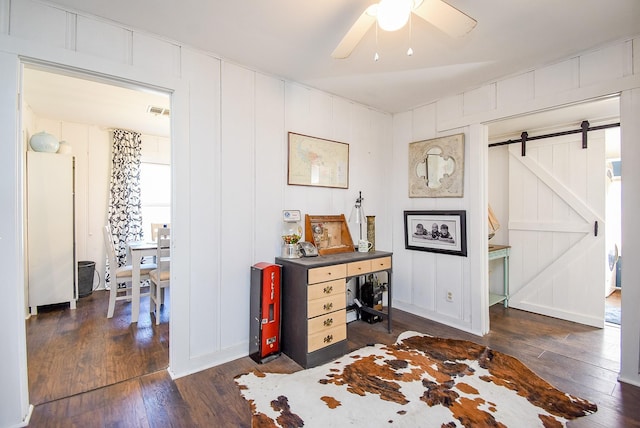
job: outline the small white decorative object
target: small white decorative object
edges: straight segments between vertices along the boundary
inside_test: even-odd
[[[57,151],[57,153],[62,154],[72,154],[72,147],[67,141],[63,140],[59,142],[59,147]]]
[[[33,150],[39,152],[43,152],[56,153],[59,148],[59,143],[57,139],[52,135],[43,131],[31,136],[29,143]]]

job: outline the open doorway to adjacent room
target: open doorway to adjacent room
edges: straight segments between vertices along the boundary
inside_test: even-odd
[[[169,364],[169,326],[170,298],[167,292],[161,325],[155,325],[155,319],[149,312],[148,296],[141,299],[139,322],[130,323],[130,302],[117,303],[114,318],[107,319],[108,292],[105,288],[105,273],[106,257],[103,229],[107,222],[110,188],[111,155],[114,128],[135,131],[141,135],[140,194],[143,240],[151,240],[151,223],[171,223],[171,206],[170,93],[128,82],[117,81],[76,71],[26,62],[23,66],[21,118],[21,126],[24,149],[28,150],[30,135],[44,131],[65,142],[65,151],[74,157],[74,201],[67,214],[74,217],[74,245],[75,261],[94,261],[95,269],[89,295],[78,294],[76,309],[71,309],[69,303],[46,305],[38,308],[37,315],[29,315],[29,275],[25,275],[25,313],[27,328],[27,353],[30,401],[36,405],[88,391],[167,368]],[[26,217],[24,223],[25,237],[30,233]],[[27,250],[24,263],[30,264]]]
[[[510,305],[525,310],[594,326],[612,325],[606,312],[619,312],[620,298],[619,270],[621,266],[620,223],[620,155],[619,96],[610,96],[578,104],[503,120],[488,124],[489,136],[488,198],[490,206],[501,226],[489,244],[511,245],[510,282]],[[499,293],[503,286],[501,260],[490,260],[490,292]],[[523,136],[526,141],[524,151],[520,142]],[[588,274],[584,266],[590,266]]]

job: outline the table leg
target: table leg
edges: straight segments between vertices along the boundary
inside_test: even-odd
[[[504,257],[503,262],[503,271],[504,297],[505,295],[504,303],[504,307],[508,309],[509,291],[509,256],[508,254]]]
[[[131,323],[136,323],[138,322],[140,306],[140,267],[141,263],[142,255],[140,251],[131,251],[132,263],[132,294],[131,317]]]
[[[387,301],[388,311],[388,317],[387,323],[388,321],[387,330],[388,328],[388,333],[392,333],[392,296],[391,291],[392,293],[391,278],[391,274],[388,270],[387,275],[387,295],[388,303]]]

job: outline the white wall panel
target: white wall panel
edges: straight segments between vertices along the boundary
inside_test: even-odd
[[[353,102],[339,98],[334,98],[332,101],[332,139],[339,141],[343,141],[347,142],[351,139],[352,123],[351,119]]]
[[[640,255],[640,206],[640,192],[638,188],[640,181],[640,169],[636,166],[640,164],[640,145],[636,143],[640,137],[640,87],[631,91],[623,92],[621,98],[621,154],[623,161],[635,166],[623,171],[625,184],[622,188],[622,244],[625,260],[640,260]],[[621,348],[622,357],[621,361],[620,380],[640,386],[640,311],[638,311],[638,302],[640,302],[640,287],[635,286],[624,289],[625,297],[622,303]],[[622,272],[622,284],[637,284],[637,280],[640,276],[640,263],[628,263]]]
[[[464,271],[464,263],[466,258],[451,256],[436,255],[436,259],[434,280],[435,290],[434,294],[435,302],[435,310],[439,315],[449,317],[456,320],[462,319],[463,315],[462,311],[465,292],[463,285]],[[453,297],[452,301],[447,301],[447,295],[450,291]]]
[[[78,253],[78,257],[87,257],[82,260],[92,260],[96,262],[96,269],[100,276],[100,287],[105,288],[106,254],[102,230],[107,221],[109,194],[109,183],[111,167],[111,152],[112,138],[111,131],[91,125],[87,131],[89,145],[87,171],[87,188],[89,192],[87,199],[87,228],[85,232],[87,239],[86,254]]]
[[[640,38],[636,38],[631,41],[632,45],[632,74],[640,75]]]
[[[64,48],[67,46],[67,25],[68,13],[60,9],[29,0],[11,1],[11,12],[9,32],[11,36],[22,38],[37,42],[51,47]]]
[[[497,87],[496,94],[496,104],[499,109],[507,108],[520,105],[531,101],[534,97],[534,72],[528,72],[519,75],[501,80],[496,83]]]
[[[250,270],[253,260],[251,245],[254,239],[253,222],[254,218],[255,168],[255,73],[244,68],[228,63],[222,63],[222,109],[221,172],[221,215],[222,225],[220,247],[231,251],[221,251],[221,295],[224,299],[220,307],[222,323],[228,327],[221,330],[221,347],[224,348],[245,342],[248,347]]]
[[[11,0],[0,0],[0,34],[4,35],[8,35],[9,31],[10,11],[10,6]]]
[[[220,246],[212,243],[220,242],[222,227],[220,217],[222,198],[220,186],[221,142],[220,105],[220,60],[187,49],[183,50],[183,66],[190,83],[188,105],[190,126],[189,140],[176,139],[172,142],[172,151],[187,157],[188,171],[173,171],[174,189],[188,189],[189,197],[184,206],[172,206],[172,226],[183,207],[189,220],[190,252],[188,273],[190,277],[181,279],[188,283],[189,322],[188,348],[181,351],[189,358],[214,354],[221,349],[221,330],[226,327],[221,309],[227,304],[221,294],[221,255]],[[172,118],[176,112],[172,101]],[[172,336],[171,345],[175,343]],[[180,284],[186,288],[188,284]]]
[[[439,125],[443,123],[457,119],[461,119],[464,115],[464,109],[463,98],[464,100],[462,93],[457,95],[452,96],[436,101],[437,111],[437,120]]]
[[[468,91],[463,94],[463,103],[464,108],[463,110],[465,116],[479,112],[484,112],[496,109],[496,84],[492,83],[473,90]]]
[[[0,291],[7,305],[0,313],[0,322],[3,327],[0,331],[0,341],[3,345],[3,364],[0,375],[0,426],[12,427],[24,425],[30,411],[28,395],[26,336],[25,314],[24,309],[26,305],[23,284],[25,283],[23,233],[22,223],[25,215],[21,202],[23,195],[19,193],[25,159],[22,144],[10,144],[18,139],[17,90],[19,82],[20,66],[18,58],[14,55],[0,52],[0,131],[4,145],[4,155],[0,159],[0,172],[2,176],[0,183],[0,204],[3,208],[0,224],[0,258],[5,279],[0,285]]]
[[[332,113],[333,97],[330,95],[317,90],[310,90],[309,95],[309,113],[311,121],[310,120],[308,131],[312,136],[330,139],[332,138],[332,131],[333,115]]]
[[[370,116],[368,108],[353,104],[351,108],[351,130],[350,137],[346,140],[340,141],[349,144],[350,163],[349,168],[349,188],[346,202],[344,198],[339,205],[336,212],[343,213],[348,217],[360,190],[364,199],[362,205],[366,214],[373,213],[372,206],[368,203],[376,197],[374,193],[380,191],[371,180],[372,172],[380,169],[371,155],[375,152],[375,142],[370,134]],[[359,226],[351,223],[350,230],[354,243],[359,240],[360,230]],[[362,225],[362,239],[366,239],[366,226]]]
[[[579,84],[579,58],[573,58],[562,62],[534,70],[535,82],[535,97],[539,98],[578,88]]]
[[[394,115],[393,126],[393,152],[391,168],[392,176],[390,181],[392,190],[389,194],[389,204],[395,208],[391,214],[392,248],[394,252],[393,267],[393,288],[392,295],[394,303],[402,303],[405,307],[411,303],[412,283],[412,264],[411,251],[404,249],[405,240],[403,211],[411,208],[408,199],[408,178],[407,174],[408,162],[408,145],[412,138],[412,111]]]
[[[84,53],[107,59],[122,64],[131,64],[132,31],[126,29],[119,26],[78,15],[77,18],[77,35],[76,48],[78,52]]]
[[[89,140],[89,126],[84,124],[62,122],[59,140],[65,140],[71,145],[75,162],[75,239],[77,260],[91,260],[96,261],[96,258],[88,258],[87,246],[88,242],[88,213],[90,189],[88,187],[89,182],[88,177],[89,172],[88,168]],[[104,275],[100,273],[101,277]]]
[[[285,104],[286,108],[285,113],[285,127],[288,132],[297,132],[295,133],[311,132],[310,99],[311,89],[295,83],[290,82],[286,82],[285,87]]]
[[[412,122],[412,138],[411,142],[415,142],[435,138],[437,131],[436,103],[432,103],[415,109],[412,112],[413,119]]]
[[[255,120],[256,124],[255,159],[255,200],[253,210],[253,223],[255,233],[252,263],[263,261],[273,263],[274,257],[280,255],[282,242],[281,235],[283,221],[282,212],[278,207],[285,209],[296,209],[285,207],[283,202],[286,185],[287,155],[287,144],[284,127],[284,81],[257,73],[256,78],[256,113]]]
[[[584,87],[588,85],[618,78],[631,74],[629,71],[631,65],[627,60],[631,55],[631,43],[621,43],[615,45],[606,47],[580,56],[580,86]]]
[[[158,38],[138,33],[134,33],[132,37],[132,62],[135,66],[139,66],[143,70],[152,70],[172,76],[180,77],[180,53],[181,49],[179,45],[162,40]]]

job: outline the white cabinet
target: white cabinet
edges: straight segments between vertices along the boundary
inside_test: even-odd
[[[29,304],[31,314],[37,314],[37,306],[69,302],[71,309],[75,309],[77,292],[74,228],[74,158],[70,155],[28,151],[27,157],[27,239]]]

